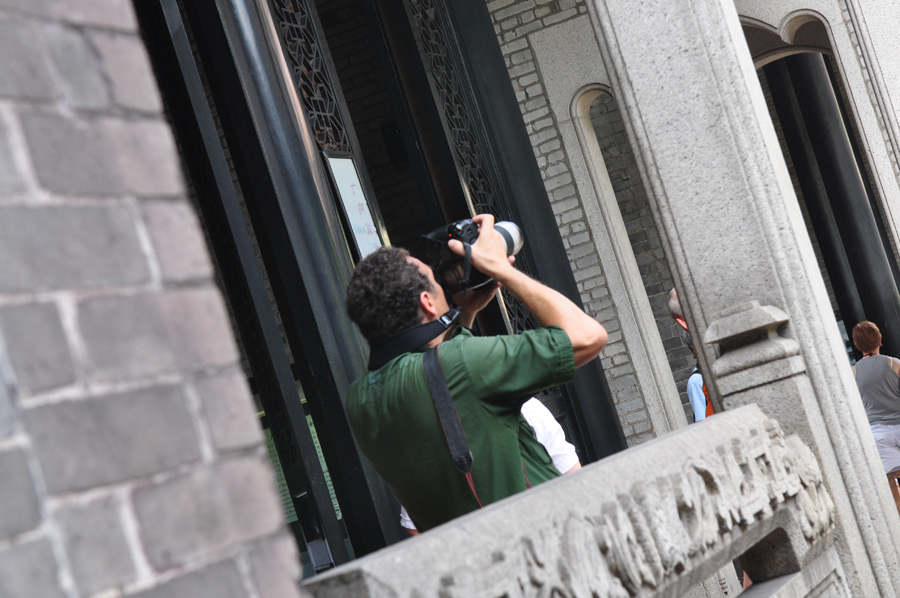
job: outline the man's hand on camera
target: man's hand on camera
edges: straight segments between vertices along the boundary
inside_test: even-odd
[[[567,334],[572,345],[576,367],[583,365],[596,357],[607,343],[607,332],[595,319],[584,312],[582,308],[558,292],[534,280],[511,266],[506,254],[506,245],[499,232],[494,230],[494,218],[489,215],[480,215],[472,218],[480,227],[478,239],[472,246],[472,265],[504,286],[523,303],[544,326],[558,326]],[[455,254],[464,255],[464,248],[461,242],[452,239],[448,245]]]
[[[479,235],[477,240],[472,246],[472,267],[502,283],[514,268],[512,268],[512,261],[508,257],[506,251],[506,243],[500,233],[494,229],[494,216],[487,214],[481,214],[473,217],[473,221],[479,225]],[[453,252],[459,255],[464,255],[464,246],[459,240],[452,240],[447,244]]]

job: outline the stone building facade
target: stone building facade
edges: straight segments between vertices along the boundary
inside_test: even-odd
[[[375,551],[306,586],[316,595],[387,595],[392,566],[404,576],[396,591],[504,595],[557,584],[560,593],[734,595],[734,579],[720,573],[738,556],[759,581],[774,577],[799,596],[825,584],[839,596],[893,595],[899,527],[850,371],[838,321],[853,321],[822,230],[812,224],[817,200],[807,193],[780,113],[768,66],[795,54],[823,54],[867,196],[873,235],[883,241],[885,267],[896,270],[900,181],[898,162],[900,67],[893,36],[900,13],[888,0],[719,0],[651,2],[630,8],[602,0],[492,0],[485,6],[518,108],[543,189],[563,257],[583,306],[610,332],[600,372],[630,451],[526,496],[380,553],[378,548],[399,541],[395,502],[356,453],[341,420],[340,396],[365,354],[361,342],[334,306],[354,258],[317,135],[299,82],[289,77],[276,26],[259,17],[306,2],[222,0],[191,3],[157,0],[142,6],[123,0],[0,0],[0,511],[0,596],[225,596],[263,598],[300,595],[301,557],[309,575]],[[444,148],[422,122],[445,123],[412,91],[428,92],[435,78],[407,62],[420,39],[397,33],[398,20],[446,5],[411,0],[397,13],[388,2],[322,1],[296,29],[320,38],[294,40],[296,47],[334,47],[318,57],[317,85],[336,88],[328,118],[345,120],[347,142],[334,153],[357,160],[358,177],[379,202],[373,221],[401,243],[451,213],[454,197],[443,187],[462,167],[434,167]],[[695,427],[683,392],[694,358],[666,311],[665,294],[677,286],[717,410],[743,410]],[[240,191],[237,220],[217,220],[203,189]],[[490,116],[491,95],[470,65],[466,100]],[[483,163],[490,183],[515,189],[514,169],[495,158]],[[472,144],[486,155],[505,156],[500,134],[485,127]],[[592,413],[565,391],[556,399],[568,424]],[[260,297],[235,292],[236,256],[260,289]],[[446,547],[478,536],[480,569]],[[484,39],[454,20],[464,61]],[[707,525],[682,529],[672,515],[675,502]],[[641,556],[636,548],[654,516],[666,520]],[[382,43],[368,28],[375,13],[396,61],[384,60]],[[434,202],[416,203],[425,171],[432,175]],[[273,352],[269,371],[259,365],[259,329]],[[271,310],[255,329],[246,322],[250,305]],[[706,501],[727,513],[728,525],[709,523]],[[704,460],[706,430],[723,462]],[[750,494],[741,466],[773,502]],[[556,502],[565,503],[565,516],[537,516]],[[198,137],[212,166],[197,169]],[[226,255],[221,239],[251,248]],[[527,520],[538,532],[522,541],[519,525]],[[297,122],[275,118],[286,106],[296,110]],[[273,198],[298,197],[303,201],[265,204],[270,186]],[[250,165],[264,166],[269,178],[248,176]],[[267,452],[260,422],[277,438]],[[666,544],[685,554],[680,562],[663,554]],[[284,394],[281,406],[266,396],[277,385]],[[276,205],[287,230],[271,222]],[[186,35],[178,22],[204,26]],[[212,128],[192,137],[207,115]],[[502,534],[473,533],[485,523]]]

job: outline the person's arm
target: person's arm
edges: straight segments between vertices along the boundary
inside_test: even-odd
[[[532,428],[539,443],[543,445],[558,471],[562,474],[570,473],[580,469],[581,465],[576,453],[575,447],[566,440],[564,431],[547,407],[536,398],[532,397],[522,405],[521,412],[526,421]]]
[[[523,302],[544,326],[558,326],[566,332],[573,347],[576,368],[582,366],[597,356],[606,344],[607,334],[603,326],[562,294],[532,279],[512,266],[506,254],[505,242],[498,231],[493,230],[494,219],[492,215],[480,214],[472,219],[481,226],[477,242],[472,245],[472,263],[475,268],[499,282]],[[451,250],[460,255],[465,253],[461,242],[454,240],[449,243]]]

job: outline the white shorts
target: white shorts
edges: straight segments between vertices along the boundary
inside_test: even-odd
[[[871,428],[885,472],[889,472],[900,467],[900,425],[871,424]]]

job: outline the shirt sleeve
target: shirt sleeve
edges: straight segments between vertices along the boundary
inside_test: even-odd
[[[687,395],[693,411],[695,421],[700,421],[706,418],[706,398],[702,389],[703,383],[702,376],[699,372],[694,374],[688,379],[687,388]]]
[[[498,405],[513,405],[518,410],[525,398],[549,387],[570,382],[574,377],[575,369],[573,348],[567,333],[559,327],[552,326],[528,331],[515,335],[504,335],[489,337],[469,337],[455,347],[463,367],[459,373],[471,380],[475,393],[487,403]]]
[[[531,398],[522,406],[522,414],[535,431],[536,438],[545,448],[552,459],[555,467],[559,472],[564,474],[579,462],[574,446],[566,441],[564,431],[548,409],[537,398]]]
[[[406,529],[417,530],[415,525],[409,516],[405,508],[401,504],[400,517],[400,525]]]

